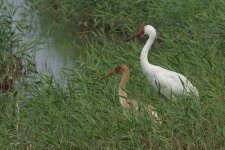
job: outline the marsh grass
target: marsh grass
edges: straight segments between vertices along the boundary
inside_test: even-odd
[[[145,38],[133,42],[125,43],[117,36],[110,37],[105,31],[104,25],[99,26],[102,30],[91,30],[97,37],[87,40],[80,57],[72,71],[72,74],[65,74],[65,80],[68,80],[68,87],[62,87],[54,81],[53,77],[43,76],[31,82],[24,79],[23,84],[17,91],[17,96],[11,96],[11,100],[1,102],[1,118],[0,142],[3,148],[23,148],[30,144],[37,149],[164,149],[224,149],[225,143],[225,111],[224,104],[225,78],[224,25],[225,21],[223,12],[225,4],[223,1],[163,1],[129,1],[130,6],[125,2],[116,1],[112,4],[106,1],[99,1],[99,4],[88,4],[89,1],[82,2],[68,1],[54,1],[61,3],[57,10],[46,10],[40,11],[40,15],[46,11],[57,11],[60,16],[60,20],[67,15],[67,11],[85,13],[107,20],[109,25],[124,25],[124,31],[131,33],[135,31],[142,20],[155,26],[160,35],[149,54],[149,62],[181,73],[188,77],[199,90],[201,98],[182,98],[164,103],[160,102],[157,96],[148,83],[140,67],[139,56]],[[156,108],[163,122],[161,126],[153,123],[146,113],[142,117],[136,110],[124,115],[119,103],[117,93],[120,76],[115,76],[105,80],[100,80],[100,76],[122,63],[128,65],[130,69],[130,78],[127,88],[128,97],[136,99],[145,107],[149,102]],[[34,1],[35,7],[43,8],[53,1]],[[86,14],[82,15],[77,15],[86,19]],[[129,15],[124,18],[123,13]],[[114,10],[120,10],[120,14]],[[135,6],[140,3],[140,7]],[[112,32],[116,31],[112,28]]]
[[[32,50],[34,43],[31,41],[26,40],[26,44],[23,40],[25,39],[25,32],[28,32],[27,27],[23,22],[17,22],[13,20],[13,16],[15,15],[15,10],[12,6],[7,3],[5,4],[0,4],[0,58],[0,99],[3,99],[1,94],[7,93],[12,88],[14,84],[16,79],[24,73],[34,71],[34,66],[32,61],[32,57],[29,54],[31,48]]]

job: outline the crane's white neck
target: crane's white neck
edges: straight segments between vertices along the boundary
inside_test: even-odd
[[[148,53],[155,39],[155,35],[149,35],[149,37],[147,41],[142,50],[140,58],[141,62],[141,65],[143,69],[143,71],[145,67],[151,65],[148,61]]]

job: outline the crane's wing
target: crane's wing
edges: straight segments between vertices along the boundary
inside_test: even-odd
[[[156,75],[155,77],[155,81],[158,87],[158,91],[159,89],[161,93],[168,97],[169,96],[172,94],[177,95],[185,95],[190,96],[188,95],[194,94],[197,96],[198,96],[198,92],[197,90],[186,77],[178,73],[170,71],[166,71],[168,72],[163,72]]]

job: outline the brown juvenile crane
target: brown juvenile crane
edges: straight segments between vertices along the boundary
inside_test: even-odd
[[[116,68],[104,75],[101,79],[104,79],[113,75],[118,74],[122,74],[122,77],[119,85],[118,96],[119,94],[119,99],[120,103],[125,110],[126,111],[133,108],[134,109],[138,110],[139,106],[138,102],[137,100],[129,99],[128,98],[128,97],[125,90],[126,90],[126,85],[128,81],[129,77],[129,70],[128,66],[124,64],[121,64],[116,67]],[[150,116],[154,121],[161,124],[161,121],[159,117],[158,116],[157,112],[156,112],[154,107],[150,104],[149,104],[147,109]]]

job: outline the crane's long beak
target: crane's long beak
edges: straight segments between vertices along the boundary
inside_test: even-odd
[[[115,74],[116,74],[116,70],[114,68],[113,70],[109,72],[100,79],[102,80]]]
[[[125,40],[123,41],[125,42],[129,41],[135,38],[140,36],[139,32],[138,34],[137,32],[136,34],[129,37]]]

